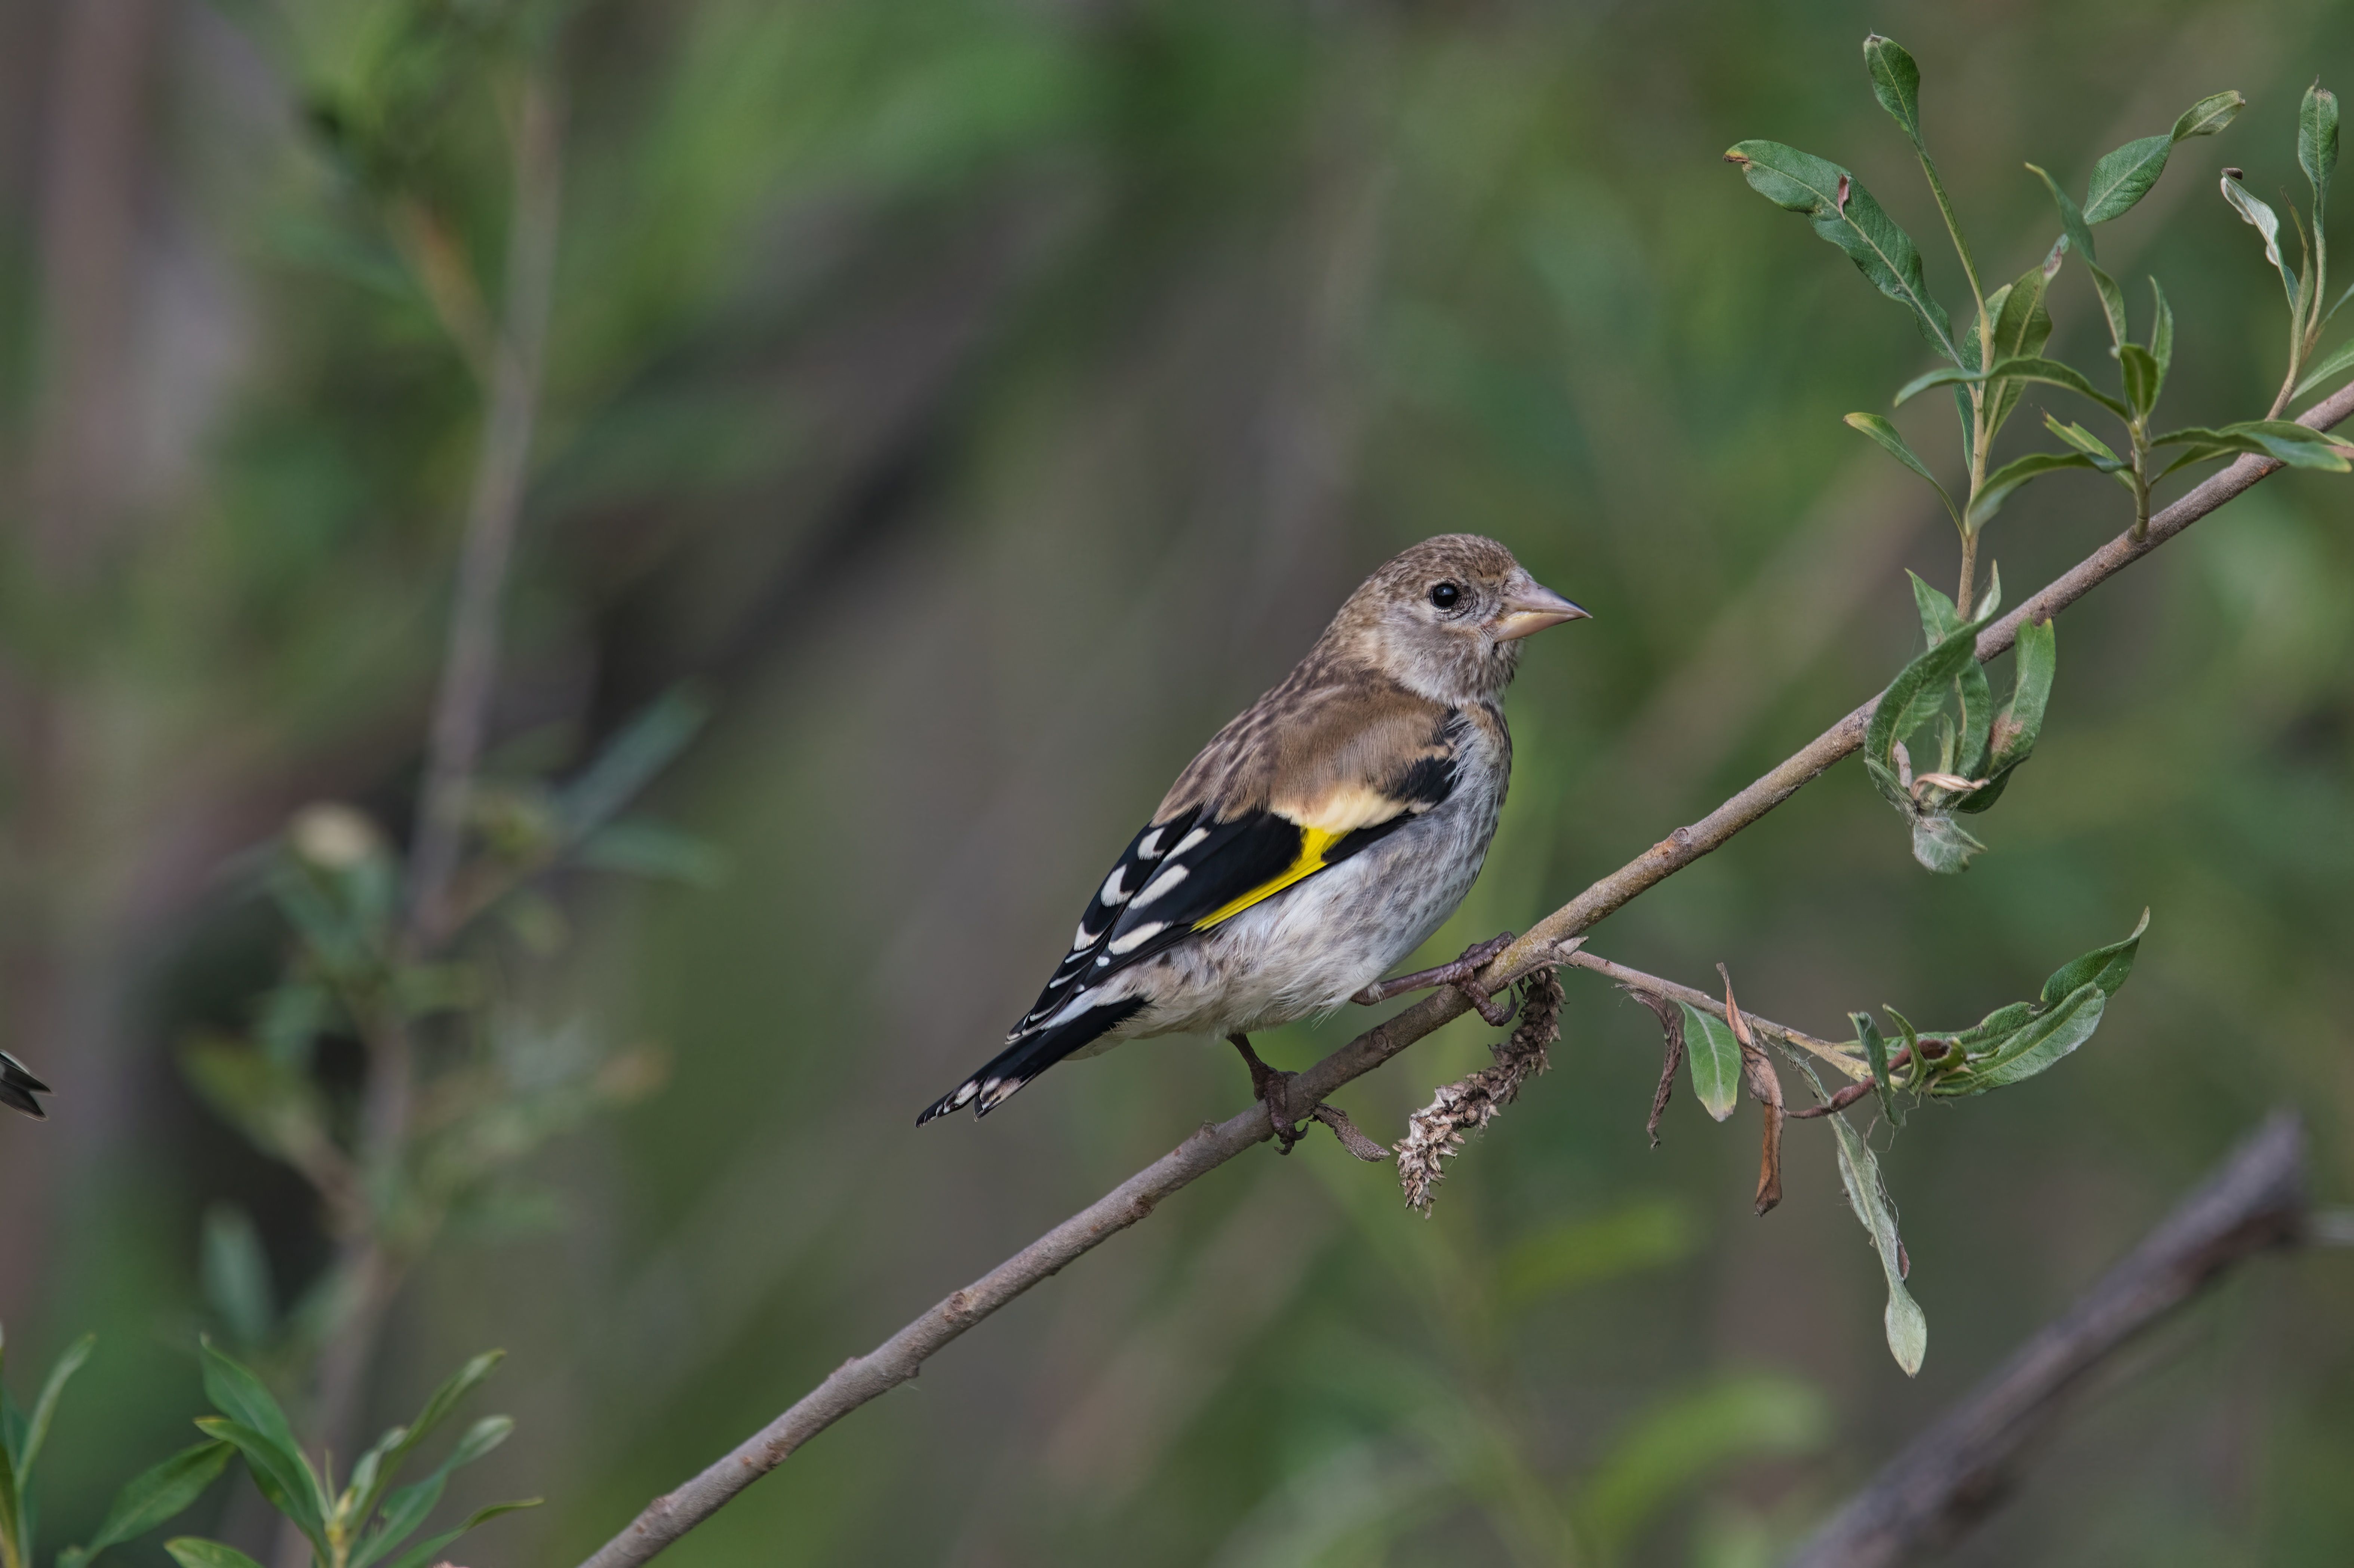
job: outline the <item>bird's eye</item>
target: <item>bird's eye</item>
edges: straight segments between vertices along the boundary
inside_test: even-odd
[[[1428,595],[1429,600],[1434,606],[1443,610],[1452,609],[1460,601],[1462,591],[1459,586],[1450,581],[1442,581],[1432,588]]]

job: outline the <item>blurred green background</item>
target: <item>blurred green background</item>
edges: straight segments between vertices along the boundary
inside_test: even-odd
[[[682,680],[717,716],[656,801],[725,854],[710,891],[577,883],[560,890],[569,941],[508,977],[516,1024],[670,1053],[663,1091],[538,1160],[539,1203],[451,1239],[401,1296],[368,1406],[375,1426],[477,1348],[512,1352],[483,1407],[512,1411],[518,1436],[459,1492],[549,1499],[467,1544],[469,1561],[563,1565],[892,1329],[1211,1118],[1241,1107],[1244,1075],[1223,1045],[1148,1043],[1050,1075],[985,1123],[911,1116],[988,1054],[1060,951],[1085,890],[1219,723],[1288,670],[1339,600],[1394,549],[1433,533],[1474,530],[1596,614],[1531,645],[1511,712],[1514,792],[1483,882],[1433,947],[1522,927],[1594,877],[1692,819],[1887,680],[1916,641],[1907,566],[1948,583],[1953,538],[1932,497],[1840,422],[1930,360],[1902,313],[1718,159],[1748,136],[1789,142],[1853,169],[1960,287],[1897,131],[1872,102],[1857,44],[1877,27],[1904,42],[1925,72],[1926,128],[1991,279],[2039,258],[2057,228],[2024,159],[2080,189],[2092,161],[2236,87],[2253,101],[2103,236],[2139,313],[2161,276],[2180,321],[2169,408],[2179,423],[2261,415],[2280,374],[2282,302],[2216,168],[2243,165],[2260,195],[2294,181],[2296,95],[2317,71],[2344,90],[2349,8],[2316,4],[1268,5],[1262,0],[588,0],[561,13],[425,0],[23,0],[0,11],[0,1041],[58,1086],[47,1125],[0,1122],[0,1297],[15,1378],[87,1327],[102,1335],[54,1439],[47,1531],[77,1539],[122,1474],[188,1439],[208,1206],[233,1202],[261,1225],[279,1292],[291,1298],[323,1265],[312,1200],[183,1085],[175,1053],[199,1028],[243,1023],[285,944],[237,859],[318,799],[408,822],[480,418],[479,396],[415,260],[433,254],[494,296],[508,220],[504,106],[527,58],[563,98],[561,234],[541,428],[493,727],[501,743],[573,755]],[[1569,977],[1555,1070],[1474,1144],[1432,1218],[1327,1140],[1255,1152],[950,1348],[673,1549],[679,1568],[720,1563],[1764,1563],[2111,1261],[2268,1106],[2303,1109],[2325,1196],[2343,1197],[2354,1087],[2354,541],[2345,480],[2282,474],[2072,611],[2039,758],[1981,829],[1991,850],[1959,879],[1913,863],[1902,824],[1844,768],[1595,934],[1609,957],[1705,984],[1720,959],[1748,1005],[1840,1036],[1868,1006],[1958,1025],[2155,910],[2140,968],[2094,1045],[2029,1088],[1922,1112],[1883,1156],[1931,1324],[1929,1361],[1908,1383],[1881,1344],[1878,1271],[1817,1127],[1793,1129],[1787,1199],[1749,1214],[1754,1130],[1678,1099],[1649,1150],[1643,1136],[1658,1033],[1590,976]],[[2354,1560],[2354,1266],[2343,1253],[2261,1263],[2038,1457],[1963,1563],[2340,1564]],[[1993,526],[2013,598],[2118,530],[2126,503],[2086,473],[2016,500]],[[1492,1033],[1459,1022],[1341,1102],[1385,1139]],[[2090,290],[2063,273],[2053,352],[2101,364]],[[219,1489],[185,1525],[263,1545],[246,1481]],[[1936,397],[1897,422],[1950,472],[1951,416]],[[1365,1018],[1262,1039],[1293,1067]]]

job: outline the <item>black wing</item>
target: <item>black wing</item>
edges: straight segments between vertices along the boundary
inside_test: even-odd
[[[1439,727],[1445,754],[1418,758],[1373,791],[1387,814],[1367,823],[1359,800],[1353,824],[1324,828],[1274,809],[1255,810],[1223,821],[1201,806],[1147,827],[1133,839],[1087,906],[1068,951],[1030,1010],[1009,1032],[1006,1048],[958,1088],[926,1109],[917,1124],[976,1100],[982,1115],[1055,1063],[1143,1010],[1144,999],[1099,1000],[1104,980],[1369,847],[1449,797],[1457,780],[1454,741],[1464,720],[1453,714]]]

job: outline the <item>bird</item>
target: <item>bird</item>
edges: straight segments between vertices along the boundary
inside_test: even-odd
[[[0,1051],[0,1104],[36,1119],[46,1119],[46,1110],[35,1097],[38,1094],[54,1092],[14,1057]]]
[[[1460,983],[1492,1022],[1503,1018],[1468,978],[1511,938],[1477,945],[1454,963],[1384,983],[1379,978],[1431,936],[1457,909],[1478,876],[1505,800],[1512,749],[1501,702],[1529,634],[1589,613],[1531,577],[1504,545],[1474,534],[1426,538],[1373,570],[1288,675],[1222,728],[1183,770],[1089,898],[1067,951],[995,1057],[917,1115],[918,1126],[969,1105],[985,1116],[1064,1058],[1095,1055],[1126,1040],[1174,1033],[1221,1035],[1239,1050],[1286,1152],[1295,1139],[1279,1074],[1257,1057],[1250,1033],[1429,984]]]

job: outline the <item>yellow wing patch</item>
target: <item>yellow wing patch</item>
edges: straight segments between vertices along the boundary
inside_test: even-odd
[[[1302,844],[1298,857],[1284,872],[1196,921],[1190,929],[1198,932],[1219,924],[1326,867],[1323,854],[1357,824],[1337,832],[1313,827],[1302,827]]]

